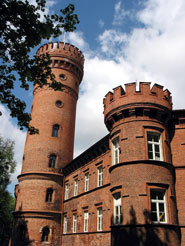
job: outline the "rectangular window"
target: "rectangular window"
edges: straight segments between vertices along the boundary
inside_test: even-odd
[[[151,218],[153,222],[164,223],[166,223],[167,222],[166,211],[165,192],[165,190],[150,189],[151,205]]]
[[[161,146],[160,135],[159,133],[149,132],[147,132],[147,136],[148,150],[148,156],[149,160],[162,160]]]
[[[85,176],[85,192],[89,191],[89,173],[86,173]]]
[[[88,232],[88,211],[85,211],[84,214],[84,232]]]
[[[103,185],[103,166],[99,166],[97,169],[98,172],[97,177],[97,186],[99,187]]]
[[[121,193],[119,192],[115,194],[114,195],[114,224],[117,225],[121,224],[122,220],[122,213],[121,209],[122,211],[121,200]]]
[[[63,227],[63,233],[66,234],[67,232],[67,217],[68,216],[64,215],[64,220],[63,224],[64,222]]]
[[[77,229],[77,214],[73,214],[73,233],[76,233]]]
[[[74,196],[77,196],[78,194],[78,179],[75,179],[74,182]]]
[[[103,217],[103,212],[102,207],[99,207],[97,210],[97,231],[102,231],[102,227]]]
[[[120,162],[120,144],[119,137],[115,137],[117,138],[113,139],[112,144],[112,164],[114,165]]]
[[[65,199],[66,201],[69,197],[69,184],[67,184],[69,183],[65,184]]]

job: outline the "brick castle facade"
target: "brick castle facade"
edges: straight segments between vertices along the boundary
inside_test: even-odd
[[[19,183],[15,188],[16,202],[16,208],[14,214],[14,225],[11,244],[16,246],[29,245],[37,246],[41,245],[82,246],[142,246],[146,245],[185,246],[185,110],[173,110],[171,93],[156,83],[151,89],[150,83],[141,81],[138,92],[135,83],[126,84],[124,89],[120,86],[107,93],[103,101],[104,105],[104,122],[110,133],[73,160],[73,154],[76,107],[80,85],[83,75],[84,58],[82,53],[75,47],[66,43],[51,43],[42,47],[38,50],[37,55],[49,53],[52,61],[51,68],[57,79],[63,84],[63,91],[55,91],[46,86],[40,88],[36,86],[34,90],[33,104],[31,109],[32,125],[39,129],[39,134],[33,135],[27,134],[23,159],[22,172],[18,177]]]

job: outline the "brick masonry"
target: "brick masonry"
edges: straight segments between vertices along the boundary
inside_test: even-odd
[[[16,186],[15,193],[17,198],[16,209],[14,213],[15,220],[12,241],[13,245],[24,245],[25,241],[30,241],[32,245],[50,245],[73,246],[82,245],[91,246],[152,245],[185,246],[185,155],[185,110],[172,110],[172,95],[160,85],[155,84],[152,88],[149,82],[141,82],[137,92],[135,83],[126,84],[125,89],[120,86],[107,93],[104,99],[104,110],[105,124],[110,133],[73,160],[73,154],[76,107],[79,86],[82,79],[84,58],[81,52],[74,46],[62,43],[55,43],[42,46],[38,51],[37,55],[49,53],[52,60],[52,70],[59,81],[65,85],[62,92],[52,90],[47,86],[41,88],[35,87],[32,111],[32,124],[40,130],[39,135],[27,135],[23,160],[22,172],[18,177],[20,184]],[[166,216],[165,223],[152,223],[151,214],[151,190],[165,191],[165,200]],[[148,156],[147,133],[160,135],[160,160],[149,160]],[[121,222],[116,226],[114,220],[114,196],[119,193],[121,197]],[[114,140],[119,138],[119,162],[113,165]],[[51,154],[56,155],[55,167],[49,167],[49,159]],[[57,123],[59,127],[58,137],[52,137],[52,128]],[[88,212],[88,230],[84,232],[84,212]],[[46,202],[47,189],[52,189],[52,201]],[[100,228],[98,222],[98,210],[102,208],[102,224]],[[49,228],[49,235],[43,239],[43,231],[45,227]],[[85,177],[87,173],[89,178],[89,185],[85,191]],[[57,100],[63,102],[59,108],[56,104]],[[76,229],[74,233],[74,214],[76,218]],[[102,173],[102,183],[99,179],[100,169]],[[75,194],[75,182],[79,183]],[[69,193],[65,199],[66,191],[66,185]],[[66,221],[66,228],[63,227]]]

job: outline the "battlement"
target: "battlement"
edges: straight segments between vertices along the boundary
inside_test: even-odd
[[[81,51],[76,47],[68,43],[60,42],[53,42],[55,43],[51,43],[45,44],[39,48],[36,54],[38,56],[45,53],[49,53],[50,56],[62,56],[68,58],[70,58],[83,67],[84,61],[84,57]]]
[[[136,82],[132,83],[125,84],[125,88],[124,90],[122,86],[119,86],[113,89],[113,92],[108,92],[105,96],[104,101],[103,99],[104,109],[104,115],[107,115],[107,113],[116,108],[124,105],[133,104],[151,104],[160,105],[167,108],[171,110],[172,106],[172,101],[171,94],[167,89],[163,91],[163,86],[156,84],[155,83],[151,89],[151,83],[149,82],[140,82],[138,92],[136,89]]]

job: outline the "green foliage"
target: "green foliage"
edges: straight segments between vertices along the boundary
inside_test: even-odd
[[[4,190],[0,190],[0,245],[2,246],[6,246],[8,245],[11,234],[12,226],[13,222],[13,218],[12,213],[14,211],[15,207],[15,198],[11,196],[11,195],[8,191]]]
[[[9,193],[6,189],[10,181],[10,174],[14,171],[16,163],[14,159],[14,142],[13,142],[9,140],[3,140],[0,136],[0,244],[1,246],[8,245],[8,243],[10,236],[12,225],[13,218],[12,215],[12,211],[14,210],[15,204],[15,200]]]
[[[74,5],[70,4],[64,9],[60,10],[61,15],[44,15],[41,19],[41,13],[43,16],[46,4],[46,0],[36,0],[36,5],[30,4],[28,0],[25,1],[21,0],[1,0],[0,3],[0,102],[8,107],[11,113],[11,116],[17,118],[21,131],[25,126],[31,134],[38,133],[38,130],[28,124],[31,119],[29,114],[25,112],[26,104],[25,102],[16,97],[12,91],[14,89],[16,81],[15,73],[17,74],[20,82],[20,87],[29,90],[30,84],[37,84],[42,87],[42,86],[47,84],[49,78],[52,82],[51,88],[62,90],[62,85],[57,82],[49,66],[51,62],[49,56],[45,55],[38,57],[35,56],[31,58],[29,55],[32,48],[40,44],[43,39],[49,39],[52,37],[57,38],[62,32],[62,30],[69,32],[74,31],[79,21],[77,16],[74,12]]]
[[[14,159],[14,142],[13,142],[9,140],[3,140],[1,136],[0,138],[0,191],[5,190],[8,184],[9,184],[10,178],[10,174],[14,172],[15,167],[16,163]]]

